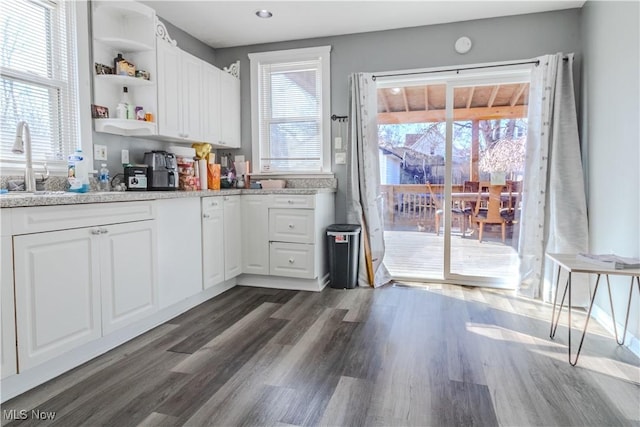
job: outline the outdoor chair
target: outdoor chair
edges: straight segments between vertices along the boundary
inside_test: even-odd
[[[435,227],[436,235],[440,236],[439,235],[440,227],[440,222],[443,215],[443,208],[441,199],[442,195],[440,194],[436,195],[433,190],[430,183],[427,180],[426,185],[428,189],[431,200],[435,207]],[[466,217],[471,215],[472,212],[466,213],[463,208],[457,207],[453,207],[451,210],[453,216],[457,218],[460,225],[461,232],[463,237],[464,237],[466,230]]]
[[[482,194],[478,193],[478,200],[476,204],[476,209],[472,220],[477,223],[479,232],[478,234],[479,242],[482,242],[483,235],[485,224],[499,224],[501,227],[501,232],[502,242],[505,243],[506,239],[506,226],[508,221],[501,215],[501,195],[503,187],[502,185],[490,185],[488,189],[489,191],[489,196],[487,201],[486,199],[486,208],[480,208],[482,199]]]

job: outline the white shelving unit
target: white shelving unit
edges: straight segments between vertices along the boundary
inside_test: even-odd
[[[157,136],[157,123],[128,119],[115,119],[116,108],[122,96],[123,87],[127,87],[130,101],[136,106],[142,107],[144,111],[152,113],[153,117],[157,117],[157,84],[156,39],[155,32],[156,18],[154,10],[138,2],[126,1],[99,1],[92,3],[93,41],[93,62],[113,67],[113,60],[119,54],[136,66],[136,70],[145,70],[151,75],[149,80],[129,76],[97,74],[94,66],[94,104],[109,108],[109,119],[94,119],[94,131],[131,136]]]

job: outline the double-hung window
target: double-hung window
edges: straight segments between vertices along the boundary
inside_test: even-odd
[[[15,140],[17,122],[25,121],[30,129],[34,165],[65,159],[67,155],[78,147],[80,139],[78,97],[78,64],[77,60],[75,2],[59,0],[2,0],[0,19],[0,95],[1,99],[0,116],[0,163],[4,169],[15,169],[26,162],[24,155],[11,153]]]
[[[330,46],[249,54],[251,69],[252,126],[253,146],[254,172],[280,174],[319,174],[331,172],[330,153],[330,124],[329,120],[330,88]]]

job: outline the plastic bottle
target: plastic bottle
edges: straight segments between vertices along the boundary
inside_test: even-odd
[[[119,119],[129,119],[128,114],[130,102],[129,98],[128,89],[127,87],[123,87],[123,92],[122,97],[116,109],[116,117]]]
[[[87,161],[83,152],[81,149],[78,149],[68,157],[68,181],[70,186],[69,189],[70,192],[84,193],[90,190],[88,174],[88,168]]]
[[[110,180],[109,171],[106,163],[102,163],[101,168],[99,172],[99,191],[110,191]]]

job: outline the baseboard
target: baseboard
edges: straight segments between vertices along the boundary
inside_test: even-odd
[[[1,380],[0,395],[0,404],[48,381],[107,352],[120,345],[168,321],[194,307],[220,294],[236,285],[236,279],[234,278],[203,291],[170,306],[160,310],[146,318],[68,352],[53,359],[18,374],[10,376]]]
[[[614,336],[613,320],[609,313],[594,304],[591,314],[594,319],[604,328]],[[626,347],[635,355],[640,358],[640,339],[627,331],[624,341]],[[616,322],[616,328],[619,334],[623,332],[624,325]]]
[[[329,282],[329,274],[327,274],[321,278],[313,279],[306,279],[290,278],[278,276],[272,276],[248,274],[243,274],[237,277],[237,285],[269,288],[308,291],[314,291],[318,292],[323,290]]]

